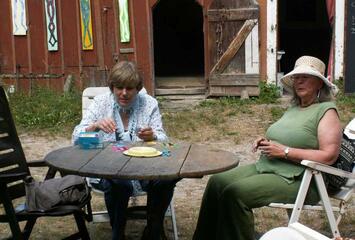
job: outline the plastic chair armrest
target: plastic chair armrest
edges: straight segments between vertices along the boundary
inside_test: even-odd
[[[332,167],[321,163],[309,160],[302,160],[301,163],[303,165],[316,170],[326,173],[339,176],[342,177],[350,178],[351,179],[355,179],[355,174]]]
[[[43,160],[33,160],[35,161],[31,161],[27,162],[28,166],[31,167],[48,167],[47,163]]]

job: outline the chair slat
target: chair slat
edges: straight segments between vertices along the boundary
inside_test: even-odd
[[[6,141],[1,141],[4,139],[1,139],[0,146],[0,153],[1,155],[1,151],[10,150],[8,149],[13,149],[12,145],[7,143]]]
[[[19,165],[17,164],[13,164],[3,167],[0,168],[0,175],[2,174],[6,174],[15,173],[19,172]]]
[[[25,195],[25,186],[23,182],[13,185],[7,188],[7,189],[10,199],[15,199],[26,196]],[[2,203],[0,199],[0,204]]]
[[[3,154],[0,154],[0,168],[15,164],[19,164],[22,168],[23,165],[22,172],[25,171],[26,171],[27,168],[20,155],[16,150],[12,151],[10,150],[8,151],[4,151]]]

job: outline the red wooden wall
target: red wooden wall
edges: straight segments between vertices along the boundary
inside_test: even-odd
[[[43,0],[26,0],[28,32],[26,36],[13,36],[12,31],[11,0],[0,0],[0,7],[1,11],[0,18],[0,82],[15,85],[17,90],[29,90],[36,85],[48,86],[62,92],[65,81],[71,76],[75,77],[75,85],[80,89],[90,86],[105,86],[107,74],[117,60],[131,60],[136,61],[144,79],[144,85],[150,94],[154,94],[154,68],[152,10],[159,0],[129,0],[129,9],[131,41],[127,43],[121,43],[119,34],[118,5],[118,0],[91,0],[91,9],[94,50],[82,50],[81,41],[80,10],[80,0],[55,0],[56,4],[58,43],[58,51],[47,51],[45,13]],[[197,0],[202,7],[205,15],[206,10],[213,0]],[[209,72],[208,65],[208,51],[205,50],[205,62],[206,72]],[[204,27],[205,35],[208,31],[208,27],[205,23]],[[209,46],[210,44],[205,37],[205,46]]]
[[[117,0],[91,0],[91,9],[94,50],[82,50],[81,41],[80,12],[80,0],[56,0],[58,44],[58,51],[47,51],[44,0],[26,0],[26,7],[28,30],[26,36],[13,36],[12,31],[11,0],[0,0],[0,6],[1,11],[0,18],[0,81],[9,85],[15,85],[16,89],[28,91],[35,85],[47,86],[61,91],[68,76],[74,76],[76,86],[80,89],[90,86],[101,86],[106,84],[106,77],[109,70],[117,60],[129,60],[138,61],[138,67],[142,71],[146,87],[149,92],[153,93],[151,56],[147,56],[150,40],[148,27],[149,16],[148,1],[142,0],[129,0],[129,6],[131,38],[130,43],[121,43],[119,34],[118,5]],[[136,40],[136,31],[140,32]],[[135,20],[132,16],[138,16]]]

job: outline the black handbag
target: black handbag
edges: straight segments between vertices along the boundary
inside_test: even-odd
[[[345,171],[352,172],[353,166],[354,168],[355,154],[355,149],[354,142],[350,139],[343,133],[339,155],[337,161],[332,165],[331,166]],[[327,185],[327,190],[330,192],[336,192],[340,190],[342,186],[344,186],[347,180],[347,178],[334,175],[330,174],[325,174],[325,181]]]

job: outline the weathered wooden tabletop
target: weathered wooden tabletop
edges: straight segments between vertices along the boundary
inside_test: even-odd
[[[183,178],[194,178],[227,170],[237,166],[239,162],[236,155],[233,153],[222,150],[214,149],[209,146],[196,144],[192,144],[179,142],[172,145],[159,143],[152,146],[159,150],[170,150],[170,156],[162,156],[146,158],[125,156],[122,152],[115,150],[115,143],[106,143],[102,149],[82,149],[77,146],[72,146],[59,149],[52,151],[45,157],[45,161],[51,166],[64,172],[83,176],[92,177],[131,179],[160,179]],[[126,144],[127,148],[134,145]]]

